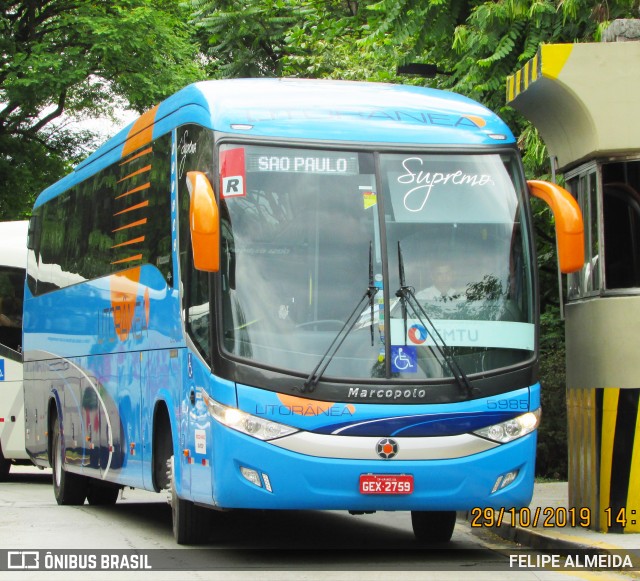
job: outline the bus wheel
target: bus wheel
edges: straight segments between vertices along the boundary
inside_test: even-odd
[[[90,505],[111,505],[115,504],[121,489],[120,487],[109,483],[100,482],[93,479],[88,483],[87,498]]]
[[[452,536],[456,520],[456,511],[412,511],[411,514],[412,525],[415,537],[419,542],[434,543],[444,543],[449,542]]]
[[[62,441],[60,431],[59,421],[57,417],[54,419],[52,442],[52,465],[54,493],[56,500],[59,505],[83,505],[87,494],[87,482],[86,477],[65,471],[63,464]]]
[[[6,481],[10,472],[11,462],[4,457],[1,446],[0,447],[0,482]]]
[[[209,510],[203,507],[198,507],[192,502],[179,498],[176,492],[175,479],[174,456],[171,456],[167,463],[169,480],[170,500],[172,515],[173,532],[176,543],[182,545],[191,545],[200,543],[208,538],[209,530]]]

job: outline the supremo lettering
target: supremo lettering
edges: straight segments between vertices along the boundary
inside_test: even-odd
[[[405,193],[403,200],[405,208],[411,212],[420,212],[424,207],[432,191],[435,186],[449,184],[455,186],[480,187],[494,185],[492,177],[487,174],[469,174],[461,170],[447,173],[422,171],[424,161],[416,156],[402,160],[402,166],[406,173],[399,176],[396,181],[400,184],[414,186]]]
[[[317,173],[349,173],[350,170],[348,158],[318,157],[292,156],[265,156],[258,157],[258,171],[294,172]]]
[[[189,137],[189,133],[188,130],[185,130],[181,138],[178,146],[179,162],[178,178],[181,178],[183,174],[187,156],[190,155],[195,154],[197,150],[197,143],[192,141],[188,141]]]

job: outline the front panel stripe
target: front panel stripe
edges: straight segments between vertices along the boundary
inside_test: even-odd
[[[290,451],[316,457],[358,460],[381,460],[376,451],[376,445],[380,441],[380,437],[367,437],[327,435],[303,431],[282,438],[270,441],[271,444]],[[465,457],[495,448],[500,444],[469,434],[456,435],[458,436],[434,437],[394,438],[398,445],[398,456],[386,461],[421,460],[439,460]]]

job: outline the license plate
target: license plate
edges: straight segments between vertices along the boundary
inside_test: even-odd
[[[360,476],[359,490],[361,494],[383,494],[394,495],[411,494],[414,489],[414,482],[413,475],[384,475],[364,474]]]

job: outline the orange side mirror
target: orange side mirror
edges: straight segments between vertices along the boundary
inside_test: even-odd
[[[194,264],[195,268],[202,271],[215,272],[219,271],[220,228],[219,211],[214,192],[210,182],[203,172],[192,171],[187,173],[186,177],[188,190],[190,195],[190,203],[189,218]]]
[[[527,181],[531,194],[545,201],[550,207],[554,215],[558,249],[558,258],[561,272],[570,273],[581,269],[584,264],[584,225],[581,211],[577,202],[567,190],[553,183],[536,180]]]

